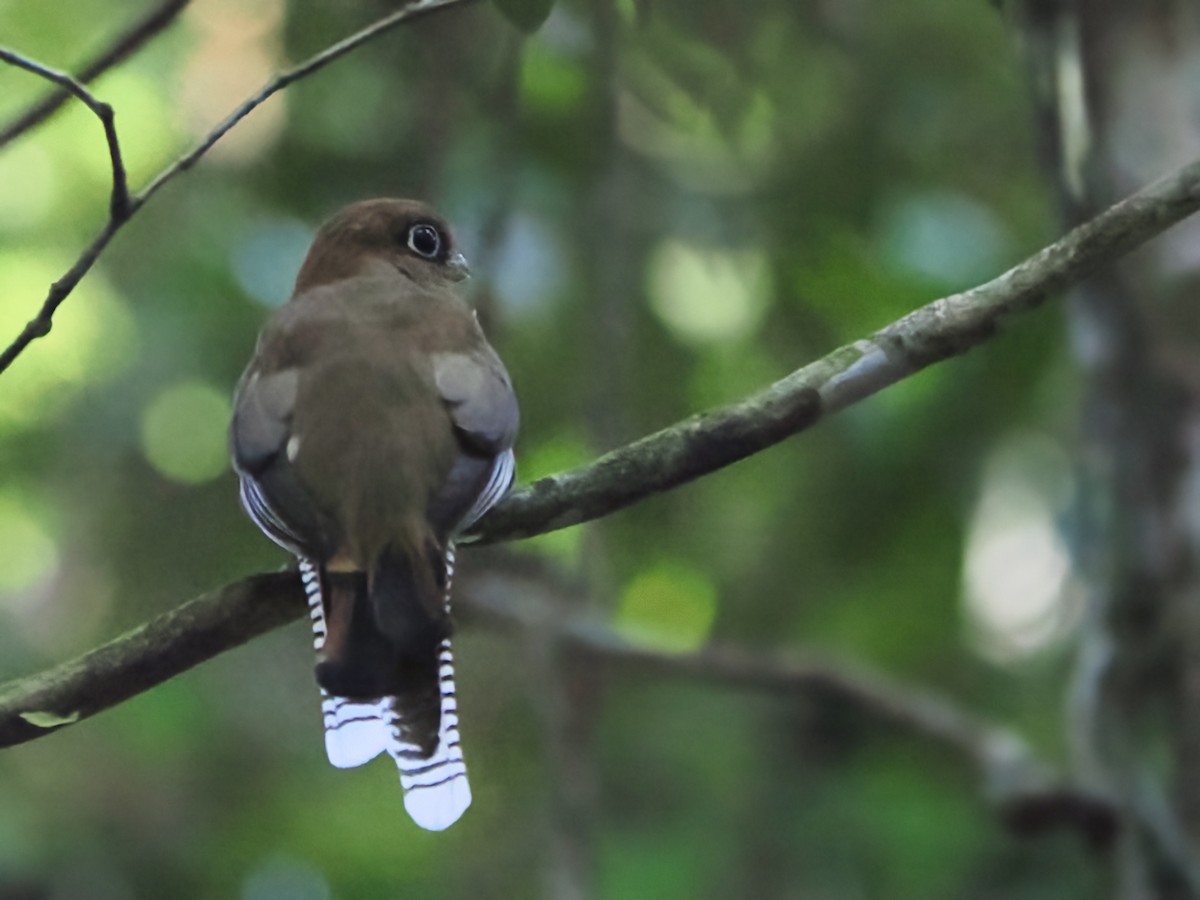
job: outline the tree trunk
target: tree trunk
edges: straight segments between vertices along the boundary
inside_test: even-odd
[[[1200,223],[1192,219],[1085,283],[1071,298],[1068,327],[1083,380],[1079,561],[1092,593],[1068,712],[1076,773],[1090,785],[1111,795],[1124,812],[1123,838],[1117,859],[1122,898],[1196,897],[1195,850],[1200,833],[1200,569],[1196,550],[1200,537],[1200,312],[1194,297],[1200,281]],[[1066,225],[1075,224],[1197,154],[1200,139],[1200,6],[1170,0],[1029,0],[1020,9],[1020,24],[1034,89],[1043,160],[1056,185]]]

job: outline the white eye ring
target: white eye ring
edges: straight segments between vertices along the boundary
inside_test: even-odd
[[[427,223],[419,223],[410,228],[407,238],[407,246],[414,252],[420,256],[429,259],[434,259],[438,257],[442,248],[442,237],[437,228]]]

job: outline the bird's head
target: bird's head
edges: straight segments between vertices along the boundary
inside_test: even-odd
[[[356,203],[342,209],[320,228],[297,277],[295,294],[352,277],[395,270],[423,287],[464,280],[469,273],[465,258],[457,248],[453,234],[445,220],[425,204],[415,200],[375,199]]]

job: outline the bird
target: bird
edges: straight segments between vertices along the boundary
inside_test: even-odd
[[[476,314],[455,291],[469,269],[447,222],[422,201],[384,198],[353,203],[321,225],[299,270],[291,298],[268,319],[235,393],[229,440],[243,508],[261,531],[296,557],[312,621],[328,760],[339,768],[358,767],[386,751],[398,766],[406,810],[417,826],[441,831],[458,820],[472,801],[458,725],[449,603],[457,537],[502,498],[514,480],[519,408],[509,374],[480,327]]]

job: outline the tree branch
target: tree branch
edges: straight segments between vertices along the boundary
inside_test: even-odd
[[[662,676],[775,695],[782,699],[813,698],[840,708],[850,708],[889,727],[906,732],[951,752],[976,771],[986,796],[1009,828],[1025,837],[1060,827],[1077,832],[1094,849],[1108,849],[1117,834],[1119,818],[1110,800],[1064,781],[1038,759],[1024,740],[1014,732],[973,715],[944,698],[859,667],[820,658],[770,659],[732,647],[711,646],[701,652],[683,656],[666,654],[628,644],[610,630],[594,627],[574,632],[571,641],[581,649],[595,653],[605,661]]]
[[[112,707],[204,661],[298,617],[306,608],[295,571],[253,576],[194,599],[73,660],[37,674],[9,682],[0,688],[0,747],[22,743]]]
[[[787,376],[741,402],[692,417],[607,454],[585,466],[541,480],[510,495],[477,526],[475,536],[483,542],[523,538],[598,518],[742,459],[812,426],[818,421],[934,363],[966,351],[988,340],[1009,317],[1034,309],[1050,296],[1130,251],[1200,208],[1200,159],[1143,189],[986,284],[927,304],[863,340],[841,348]]]
[[[115,128],[113,109],[110,105],[99,100],[78,81],[67,74],[53,69],[0,46],[0,60],[37,75],[58,85],[65,91],[81,100],[100,120],[104,129],[112,170],[112,184],[109,214],[110,220],[119,222],[128,217],[130,202],[126,173],[122,159],[119,140]]]
[[[563,616],[538,579],[476,578],[465,591],[470,609],[530,632],[554,630],[565,645],[613,665],[720,687],[776,695],[785,700],[811,698],[842,708],[854,708],[859,714],[947,749],[977,771],[987,796],[1006,824],[1021,836],[1034,835],[1056,827],[1076,831],[1094,849],[1108,849],[1118,828],[1118,813],[1106,798],[1061,781],[1016,733],[965,711],[944,698],[854,665],[809,655],[799,658],[771,659],[733,647],[712,645],[697,653],[679,655],[633,645],[601,622]]]
[[[86,84],[125,59],[172,23],[190,0],[166,0],[137,21],[126,31],[122,33],[94,59],[80,69],[76,79],[81,83]],[[72,91],[64,89],[52,93],[33,105],[26,111],[0,130],[0,148],[25,132],[46,120],[72,96]]]
[[[458,602],[468,610],[530,632],[554,628],[565,645],[609,663],[734,689],[759,691],[790,699],[807,697],[854,708],[864,715],[948,749],[978,772],[987,795],[1007,824],[1022,834],[1038,833],[1052,827],[1066,827],[1081,833],[1092,846],[1107,847],[1115,833],[1116,814],[1106,800],[1060,782],[1015,733],[968,713],[944,699],[859,668],[814,657],[774,661],[730,647],[713,646],[696,654],[672,655],[633,645],[600,623],[555,614],[548,602],[529,601],[539,594],[537,581],[488,577],[468,580]],[[262,633],[301,617],[307,607],[295,571],[253,576],[195,599],[66,664],[7,684],[0,692],[0,747],[23,743],[96,714]],[[523,604],[512,604],[510,581],[520,581]]]
[[[132,198],[125,192],[125,203],[119,208],[116,203],[116,177],[114,172],[114,202],[108,222],[63,276],[53,283],[38,313],[0,355],[0,374],[7,369],[32,341],[49,333],[55,312],[96,261],[113,237],[145,204],[163,186],[193,166],[222,137],[255,109],[277,92],[402,24],[438,10],[465,3],[472,0],[417,0],[274,77],[256,94],[245,101],[211,131],[191,150],[165,168]],[[85,89],[69,76],[42,67],[8,51],[2,51],[0,58],[43,75],[75,93],[105,120],[93,103],[107,109],[106,132],[111,124],[112,110],[105,104],[99,104]],[[116,142],[113,131],[109,148]]]

